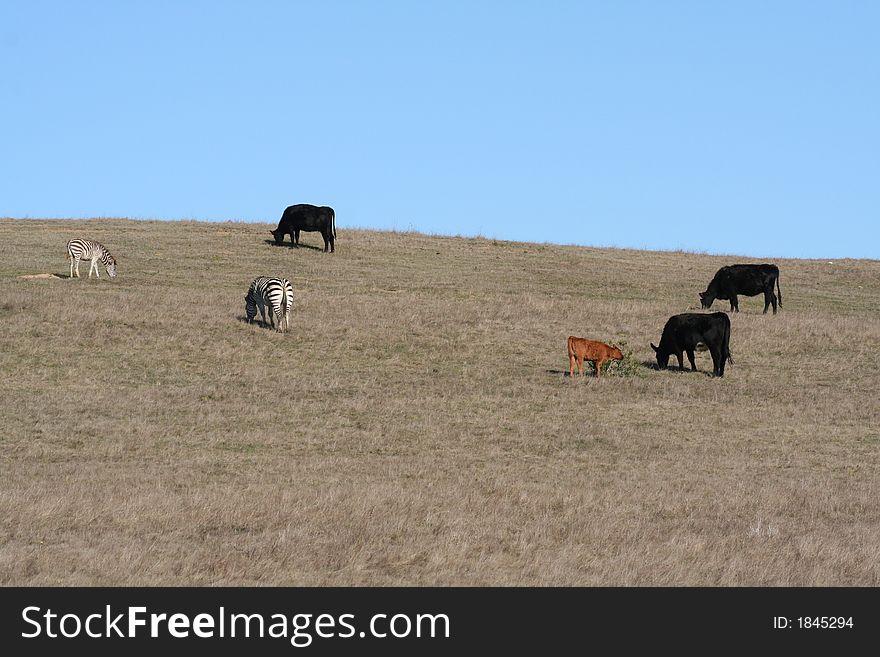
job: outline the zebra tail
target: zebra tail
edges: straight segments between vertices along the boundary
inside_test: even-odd
[[[283,331],[286,322],[289,322],[288,315],[288,283],[285,279],[282,283],[282,293],[280,310],[282,315],[279,318],[279,330]]]

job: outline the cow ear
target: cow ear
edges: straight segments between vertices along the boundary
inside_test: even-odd
[[[705,296],[705,292],[700,292],[699,295],[699,296],[702,300]]]
[[[656,352],[658,351],[658,347],[657,347],[652,343],[650,343],[651,348]]]

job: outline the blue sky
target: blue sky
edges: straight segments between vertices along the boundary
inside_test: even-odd
[[[334,206],[340,232],[349,226],[606,246],[689,250],[763,257],[880,257],[880,2],[502,2],[476,1],[150,2],[1,2],[0,7],[0,217],[122,217],[276,222],[287,205],[303,202]]]

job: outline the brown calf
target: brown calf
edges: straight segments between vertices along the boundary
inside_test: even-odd
[[[619,348],[595,341],[569,335],[567,342],[568,353],[570,362],[570,376],[574,376],[574,368],[576,362],[579,374],[583,377],[583,361],[591,361],[595,366],[597,379],[599,378],[602,365],[608,360],[623,360],[623,355]]]

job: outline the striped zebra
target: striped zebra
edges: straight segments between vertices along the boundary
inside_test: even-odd
[[[289,280],[279,278],[262,276],[255,279],[251,284],[245,297],[247,322],[252,323],[259,308],[264,324],[266,323],[266,311],[268,310],[272,326],[279,332],[289,328],[289,317],[293,299],[293,290]]]
[[[117,274],[117,264],[115,259],[103,245],[93,240],[79,239],[72,239],[67,242],[67,256],[70,262],[70,277],[79,277],[79,260],[90,260],[90,266],[88,275],[90,279],[93,268],[98,279],[98,261],[104,265],[110,278],[114,278]]]

